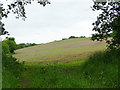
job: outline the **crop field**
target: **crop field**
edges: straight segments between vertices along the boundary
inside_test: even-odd
[[[48,43],[35,46],[21,49],[16,50],[14,57],[15,57],[21,62],[25,61],[23,62],[26,64],[32,64],[30,65],[37,64],[61,64],[73,62],[78,61],[84,60],[88,58],[89,56],[98,51],[104,51],[106,49],[106,45],[105,42],[101,42],[93,41],[87,38],[79,38],[75,39],[72,39],[56,41]]]

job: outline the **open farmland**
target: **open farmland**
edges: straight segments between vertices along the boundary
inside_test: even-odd
[[[102,51],[106,49],[105,42],[100,42],[94,41],[94,42],[87,38],[79,38],[75,39],[71,39],[58,41],[48,43],[35,46],[21,49],[17,50],[16,49],[16,54],[13,56],[16,57],[20,62],[25,61],[25,64],[60,64],[67,63],[75,61],[85,60],[87,58],[92,54],[97,51]]]

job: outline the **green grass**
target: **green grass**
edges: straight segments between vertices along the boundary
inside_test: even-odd
[[[23,77],[23,79],[21,80],[28,82],[27,84],[23,84],[22,87],[37,88],[55,88],[60,87],[58,88],[62,87],[61,88],[65,87],[69,87],[73,84],[69,82],[73,81],[72,80],[70,80],[74,78],[70,78],[68,75],[68,73],[67,69],[69,70],[73,68],[74,67],[72,67],[69,65],[65,66],[67,65],[42,65],[44,66],[36,65],[31,65],[33,66],[27,65],[26,68],[25,72],[24,72],[22,77]],[[25,79],[24,77],[26,77]],[[73,83],[75,83],[74,81]]]
[[[20,78],[17,77],[12,73],[5,69],[5,67],[3,67],[2,72],[2,88],[16,88],[20,86]]]
[[[24,68],[23,64],[20,64],[20,63],[16,61],[17,60],[10,55],[6,55],[4,52],[2,55],[2,88],[18,88],[20,86],[20,82],[21,80],[20,79],[22,72],[24,70],[23,66]]]
[[[17,50],[15,55],[13,56],[22,61],[20,62],[25,61],[24,70],[21,74],[22,68],[24,66],[19,65],[19,63],[15,64],[8,64],[11,69],[3,70],[3,87],[6,88],[34,88],[114,88],[118,87],[118,84],[120,86],[118,83],[118,62],[120,59],[120,51],[115,50],[111,51],[104,51],[106,50],[105,43],[103,42],[93,42],[88,39],[69,39],[71,40],[67,40],[58,42],[53,42],[42,45],[35,46]],[[17,73],[17,71],[19,75],[15,76]],[[13,81],[10,83],[11,79]],[[13,66],[16,65],[15,67]],[[18,76],[21,75],[20,77]]]
[[[23,73],[21,81],[22,84],[21,85],[22,88],[114,88],[118,87],[118,63],[119,57],[120,57],[118,52],[113,51],[111,52],[102,52],[96,53],[88,59],[89,60],[83,61],[73,62],[68,64],[42,65],[25,65],[25,70]]]

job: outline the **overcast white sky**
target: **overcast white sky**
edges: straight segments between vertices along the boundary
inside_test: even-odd
[[[16,19],[14,15],[12,14],[11,13],[7,19],[3,19],[4,24],[5,22],[5,27],[7,31],[9,31],[11,37],[15,37],[17,43],[45,43],[50,42],[56,40],[60,40],[63,38],[67,38],[70,36],[87,36],[87,37],[91,36],[92,33],[95,33],[92,30],[93,27],[92,24],[96,19],[97,15],[98,17],[99,12],[94,11],[89,7],[93,5],[93,4],[92,0],[51,0],[51,4],[50,5],[46,5],[46,7],[43,7],[38,4],[33,2],[31,5],[27,5],[26,7],[27,19],[24,21],[20,19]]]

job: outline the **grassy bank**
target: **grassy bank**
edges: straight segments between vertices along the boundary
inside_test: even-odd
[[[102,52],[96,53],[90,57],[87,61],[83,61],[75,62],[68,64],[49,65],[27,65],[25,66],[26,68],[24,72],[23,73],[21,80],[21,87],[23,88],[27,87],[28,88],[114,88],[118,87],[118,61],[120,56],[119,55],[120,52],[118,51],[113,51],[109,52]]]

